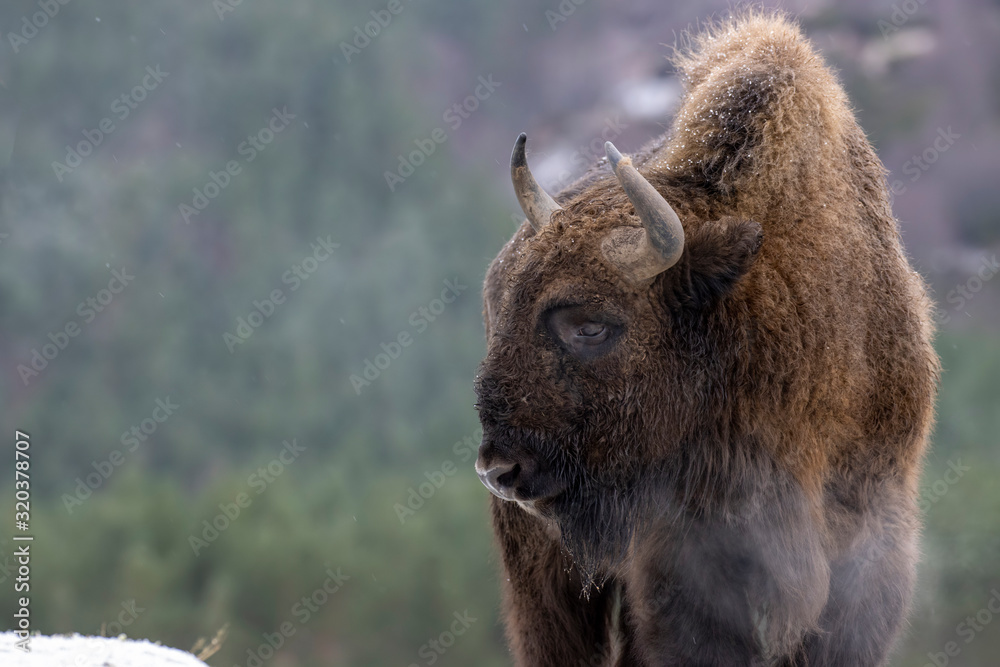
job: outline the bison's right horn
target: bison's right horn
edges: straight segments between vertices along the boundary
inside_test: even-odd
[[[678,216],[666,200],[633,166],[630,158],[623,156],[609,140],[605,145],[607,156],[618,179],[641,221],[644,228],[622,227],[615,230],[604,240],[602,248],[606,257],[620,268],[632,283],[646,282],[672,266],[680,259],[684,244],[684,231]]]
[[[529,223],[536,233],[549,223],[551,215],[561,208],[538,184],[532,175],[526,161],[525,151],[526,133],[521,133],[516,141],[511,158],[511,174],[514,190],[522,210],[526,216]]]

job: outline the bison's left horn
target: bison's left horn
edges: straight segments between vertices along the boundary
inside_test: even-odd
[[[630,158],[623,156],[609,140],[605,145],[607,156],[617,178],[633,206],[643,225],[643,229],[627,227],[618,228],[604,240],[603,249],[605,256],[620,268],[632,282],[640,283],[649,280],[672,266],[680,259],[684,244],[684,232],[679,218],[665,198],[635,169]]]
[[[525,151],[526,133],[521,133],[516,141],[511,158],[511,176],[516,196],[523,212],[532,228],[537,232],[549,223],[552,213],[562,208],[538,184],[532,175],[526,161]]]

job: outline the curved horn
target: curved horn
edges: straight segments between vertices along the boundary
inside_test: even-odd
[[[553,212],[562,209],[538,184],[532,175],[526,161],[525,151],[526,133],[521,133],[514,146],[511,158],[511,176],[514,190],[522,210],[532,228],[538,233],[548,223]]]
[[[617,178],[633,206],[643,225],[643,230],[628,227],[620,228],[606,239],[603,248],[606,257],[621,268],[632,282],[642,282],[650,279],[674,265],[680,259],[684,244],[684,231],[678,216],[665,199],[633,166],[630,158],[623,156],[609,140],[605,145],[607,156]]]

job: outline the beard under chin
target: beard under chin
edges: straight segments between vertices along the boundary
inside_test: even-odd
[[[588,597],[593,588],[599,589],[609,579],[627,567],[630,559],[632,541],[650,515],[650,504],[642,490],[634,481],[625,482],[618,480],[615,484],[596,482],[573,487],[559,496],[545,512],[559,527],[562,544],[569,554],[583,581],[583,596]]]

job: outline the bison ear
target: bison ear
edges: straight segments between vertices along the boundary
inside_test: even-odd
[[[667,300],[670,306],[698,309],[708,307],[719,301],[730,293],[739,281],[750,269],[759,252],[763,239],[763,232],[760,224],[749,220],[727,217],[705,223],[688,234],[682,259],[675,271],[667,271],[664,275],[668,281]]]

